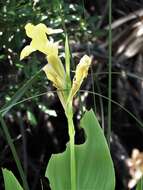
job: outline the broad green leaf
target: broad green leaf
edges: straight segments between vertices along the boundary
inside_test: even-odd
[[[46,171],[46,175],[49,179],[50,181],[50,185],[52,190],[71,190],[70,177],[70,160],[69,158],[70,154],[69,147],[68,145],[67,148],[65,152],[63,154],[53,155],[49,163],[48,167]]]
[[[86,143],[82,145],[76,145],[76,156],[77,176],[77,190],[115,190],[115,178],[114,169],[112,161],[106,140],[102,130],[92,110],[86,113],[81,121],[81,125],[85,130],[87,137]],[[49,177],[52,190],[70,190],[70,182],[69,151],[69,147],[67,144],[67,148],[64,153],[53,155],[50,161],[45,175]]]
[[[16,178],[12,172],[6,169],[2,169],[3,176],[4,178],[5,190],[23,190],[23,189]]]

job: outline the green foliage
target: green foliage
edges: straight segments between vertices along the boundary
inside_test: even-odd
[[[24,26],[29,22],[36,24],[41,22],[53,28],[63,28],[64,23],[69,36],[70,40],[78,41],[82,41],[86,38],[88,33],[89,40],[92,39],[91,29],[89,25],[83,17],[83,8],[80,2],[74,3],[70,3],[69,1],[55,0],[52,1],[48,0],[41,0],[37,3],[33,3],[37,1],[30,1],[24,0],[20,1],[16,0],[12,0],[8,1],[0,1],[0,18],[1,16],[0,25],[0,64],[1,68],[0,75],[0,86],[2,85],[1,92],[2,90],[0,106],[4,106],[4,103],[8,102],[7,97],[12,97],[15,93],[23,84],[23,82],[29,80],[29,78],[41,69],[45,62],[41,54],[37,54],[33,53],[31,57],[23,61],[19,60],[20,51],[26,44],[30,44],[28,38],[26,38],[25,34]],[[36,88],[32,88],[25,92],[25,97],[32,96],[35,91],[39,94],[46,91],[48,89],[42,84],[45,84],[45,78],[42,76],[40,81],[36,83]],[[64,39],[64,35],[55,36],[55,41],[59,40]],[[60,3],[62,3],[62,7],[63,8],[59,9]],[[37,104],[41,103],[37,97]],[[26,109],[27,108],[26,103],[23,107]],[[61,43],[62,47],[65,45]]]
[[[24,45],[29,43],[27,38],[25,36],[25,32],[24,27],[28,21],[34,24],[37,24],[41,22],[46,24],[48,27],[52,25],[52,29],[62,22],[57,18],[57,13],[54,9],[54,1],[46,0],[42,0],[35,4],[34,1],[30,1],[24,0],[20,1],[16,0],[11,0],[9,1],[1,1],[0,4],[0,61],[1,61],[0,65],[1,69],[0,74],[0,86],[2,85],[1,101],[0,104],[2,105],[7,101],[6,96],[12,96],[23,83],[23,81],[27,80],[38,71],[42,67],[41,62],[43,61],[38,61],[39,59],[43,60],[41,54],[37,56],[35,55],[23,62],[19,60],[20,52]],[[27,91],[25,96],[33,96],[33,87],[28,91]],[[36,88],[39,93],[41,92],[41,85],[42,81],[36,84]]]
[[[35,116],[34,115],[31,110],[27,110],[27,117],[29,122],[32,126],[36,126],[37,125],[37,121]]]
[[[10,100],[9,102],[8,100],[8,104],[7,102],[0,111],[0,114],[4,115],[3,116],[15,105],[26,92],[31,86],[35,81],[36,80],[38,76],[41,71],[40,69],[40,71],[36,73],[33,77],[30,78],[32,79],[30,79],[16,92]]]
[[[5,190],[23,190],[23,189],[19,183],[16,178],[11,171],[10,171],[6,169],[2,169],[3,176],[4,178]]]
[[[16,150],[12,139],[9,132],[8,128],[2,116],[1,115],[0,113],[0,120],[1,126],[2,128],[7,141],[12,153],[14,159],[19,172],[20,176],[22,180],[23,184],[25,190],[29,190],[28,184],[26,179],[25,174],[22,167],[21,163]]]
[[[88,111],[84,116],[81,122],[81,125],[85,130],[87,137],[86,143],[85,144],[76,146],[76,156],[77,178],[77,190],[90,189],[109,190],[114,190],[115,186],[115,177],[113,165],[109,150],[107,144],[105,137],[101,128],[93,112],[94,111]],[[70,167],[69,162],[70,154],[69,145],[67,145],[67,149],[64,153],[52,156],[47,169],[46,174],[49,178],[51,183],[52,190],[57,190],[70,189]]]
[[[143,178],[141,178],[138,183],[136,189],[137,190],[143,190]]]
[[[24,34],[24,27],[26,23],[30,22],[34,24],[37,24],[41,22],[53,28],[61,28],[62,25],[69,35],[69,40],[80,42],[87,42],[92,41],[93,35],[95,28],[91,25],[98,20],[98,17],[87,18],[84,14],[84,7],[82,7],[80,2],[73,4],[67,1],[53,0],[54,1],[46,0],[41,0],[35,4],[36,1],[20,0],[22,1],[14,0],[9,1],[1,1],[0,4],[0,52],[0,67],[1,65],[0,77],[2,85],[1,100],[1,105],[0,114],[2,127],[15,160],[22,180],[25,188],[27,185],[23,170],[12,140],[7,127],[2,117],[19,101],[24,95],[29,98],[36,92],[36,94],[47,91],[44,78],[40,74],[40,80],[36,84],[36,89],[33,85],[38,78],[41,67],[45,64],[43,57],[40,53],[38,55],[34,53],[31,57],[22,62],[19,59],[19,55],[22,47],[30,43]],[[84,117],[80,125],[85,128],[87,135],[87,142],[83,145],[76,146],[77,181],[78,190],[89,189],[88,188],[106,190],[114,190],[114,171],[112,162],[105,138],[96,118],[92,112],[87,112]],[[52,186],[52,190],[70,189],[70,166],[69,145],[67,145],[67,150],[62,154],[60,154],[52,158],[46,175],[50,175],[50,179]],[[4,168],[3,173],[6,190],[16,189],[20,190],[22,189],[12,173]],[[26,111],[27,109],[27,117],[31,125],[36,126],[37,122],[31,107],[30,109],[25,103],[23,106]],[[68,40],[66,37],[65,49],[66,65],[68,74],[67,78],[70,77],[70,67],[69,69],[70,54]],[[34,100],[42,111],[51,115],[55,115],[54,111],[48,109],[48,105],[44,102],[40,102],[38,98]],[[61,40],[65,36],[61,34],[60,38],[56,36],[55,41]],[[96,31],[96,35],[101,35],[101,31]],[[62,7],[59,9],[60,2],[63,2]],[[62,51],[63,51],[64,44],[61,43]],[[19,110],[21,109],[19,105]]]
[[[66,75],[67,85],[68,83],[67,89],[70,89],[71,88],[71,84],[70,71],[70,56],[71,58],[69,46],[68,36],[66,34],[65,45],[65,56],[66,70]]]

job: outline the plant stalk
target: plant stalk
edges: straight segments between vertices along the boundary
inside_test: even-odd
[[[75,150],[74,139],[75,133],[73,119],[73,112],[72,103],[71,101],[67,107],[67,112],[66,114],[68,122],[68,128],[70,143],[70,166],[71,182],[71,190],[76,190],[76,167],[75,154]]]
[[[20,161],[16,150],[10,135],[8,129],[2,116],[0,114],[0,122],[6,137],[8,143],[10,148],[15,161],[19,172],[21,178],[23,183],[23,186],[24,190],[29,190],[29,188],[26,177],[24,173],[24,170],[23,169]]]
[[[111,128],[112,123],[111,120],[111,116],[112,118],[111,113],[112,109],[111,107],[112,91],[112,31],[111,27],[112,19],[112,0],[109,0],[109,55],[108,70],[109,74],[108,75],[108,100],[109,98],[108,103],[108,121],[107,136],[107,140],[109,148],[110,150],[110,144]]]

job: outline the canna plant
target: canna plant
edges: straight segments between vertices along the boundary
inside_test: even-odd
[[[106,141],[103,133],[93,112],[86,113],[83,119],[83,125],[86,129],[88,124],[92,126],[93,132],[97,131],[96,132],[95,137],[100,140],[101,146],[94,144],[91,130],[87,129],[87,135],[88,141],[81,147],[79,147],[81,151],[75,147],[74,140],[75,133],[73,119],[73,108],[72,103],[74,97],[78,91],[85,77],[87,77],[88,71],[92,61],[91,57],[84,55],[77,66],[75,71],[75,75],[72,82],[70,75],[70,56],[67,36],[66,35],[65,48],[65,68],[59,56],[58,50],[58,46],[59,42],[50,41],[47,36],[52,34],[64,32],[60,29],[52,29],[41,23],[35,26],[29,22],[25,27],[26,33],[29,38],[31,38],[31,43],[22,50],[20,57],[21,60],[28,56],[33,52],[37,50],[45,54],[48,63],[41,69],[45,72],[47,77],[53,84],[56,87],[58,96],[64,109],[66,117],[68,122],[69,144],[65,153],[60,158],[60,155],[54,159],[52,157],[49,167],[49,172],[45,173],[47,174],[51,181],[52,190],[72,190],[95,189],[114,190],[114,171],[112,162]],[[87,159],[87,155],[89,156],[89,160],[91,160],[91,164],[87,165],[87,171],[88,177],[85,170],[82,176],[79,172],[83,166],[82,160]],[[59,185],[59,175],[57,179],[53,172],[60,175],[61,170],[66,162],[68,167],[65,167],[66,174],[68,178],[68,182],[65,182],[66,176],[62,175]],[[98,165],[94,167],[96,171],[95,173],[92,165],[95,159],[98,163],[100,159],[105,159],[105,161],[102,161],[100,167]],[[103,171],[102,175],[103,177],[106,172],[108,176],[104,181],[108,180],[106,184],[102,182],[100,172]],[[85,184],[84,176],[86,176],[88,180],[90,175],[92,175],[92,180]],[[99,147],[101,147],[101,153],[98,153],[98,155],[94,155],[95,151],[100,151]],[[91,151],[87,154],[86,150]]]
[[[83,81],[87,76],[89,68],[91,64],[91,57],[84,55],[81,59],[79,63],[76,68],[75,75],[72,82],[70,76],[70,56],[68,44],[68,39],[66,35],[65,48],[65,68],[59,56],[58,50],[58,46],[59,42],[55,42],[48,39],[47,35],[49,35],[64,32],[60,29],[52,29],[41,23],[35,26],[29,22],[25,27],[26,33],[29,38],[31,38],[31,43],[24,48],[21,53],[20,58],[21,60],[28,56],[33,52],[37,51],[37,50],[45,54],[48,63],[37,73],[22,87],[18,90],[16,94],[12,97],[11,101],[2,109],[2,116],[11,109],[14,104],[20,99],[25,92],[35,80],[38,74],[44,71],[47,77],[53,84],[56,87],[58,96],[65,111],[68,123],[68,131],[70,139],[69,143],[65,152],[57,155],[53,155],[50,161],[45,175],[49,177],[51,184],[52,190],[96,190],[94,189],[103,190],[114,190],[115,186],[115,177],[113,165],[112,161],[106,140],[102,130],[97,120],[93,111],[86,112],[84,116],[81,121],[81,125],[85,130],[87,138],[86,142],[82,145],[75,146],[74,141],[75,132],[74,128],[73,117],[73,108],[72,103],[74,97],[80,88]],[[17,185],[17,181],[13,178],[15,177],[9,172],[3,169],[3,172],[6,190],[9,190],[9,179],[13,180],[12,181],[13,185]],[[27,190],[26,184],[24,190]]]
[[[60,100],[65,111],[65,114],[67,118],[68,124],[68,129],[70,140],[70,147],[71,179],[71,190],[75,190],[76,188],[76,175],[75,154],[74,137],[75,133],[73,121],[73,108],[72,103],[73,99],[80,87],[84,79],[87,75],[88,74],[88,70],[91,64],[91,59],[89,56],[85,55],[82,57],[78,65],[77,65],[73,82],[71,82],[69,68],[69,64],[65,69],[58,54],[58,42],[53,42],[48,40],[47,35],[48,35],[61,32],[63,31],[60,29],[52,29],[41,23],[35,26],[33,24],[29,23],[25,26],[25,28],[27,36],[31,38],[32,39],[31,43],[22,50],[20,57],[21,60],[28,56],[29,55],[33,52],[37,50],[45,54],[48,62],[43,68],[43,70],[45,73],[47,77],[53,84],[56,87],[58,96]]]

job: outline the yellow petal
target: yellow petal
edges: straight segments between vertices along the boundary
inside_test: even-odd
[[[47,37],[46,33],[51,34],[51,33],[55,33],[59,31],[58,29],[56,30],[54,30],[50,28],[46,27],[47,26],[41,23],[35,26],[30,23],[28,23],[25,27],[26,33],[28,37],[32,38],[32,40],[30,44],[31,48],[38,50],[43,53],[47,55],[51,53],[58,55],[58,42],[54,43],[55,42],[50,42],[47,38]]]
[[[46,51],[46,55],[55,54],[53,55],[58,56],[58,48],[59,42],[54,42],[48,41],[50,42],[47,42],[46,50],[44,51]]]
[[[81,58],[81,59],[79,63],[76,68],[75,75],[75,80],[77,83],[82,82],[85,77],[87,76],[89,67],[91,63],[91,58],[89,56],[85,55]]]
[[[76,94],[80,87],[85,77],[87,77],[89,67],[91,64],[91,58],[89,56],[85,55],[81,58],[81,59],[79,64],[77,65],[75,73],[75,78],[74,76],[72,87],[70,93],[70,98],[73,98],[75,94]]]
[[[56,74],[54,70],[51,66],[52,65],[46,64],[43,68],[43,70],[45,73],[48,79],[54,83],[55,85],[56,81]]]
[[[20,60],[24,59],[26,57],[32,53],[32,52],[37,51],[29,45],[25,47],[21,52],[20,56]]]
[[[51,65],[52,65],[53,68],[57,74],[61,79],[65,80],[65,76],[66,76],[64,67],[60,59],[57,55],[51,54],[48,55],[50,56],[47,56],[48,63]]]
[[[55,71],[53,67],[49,64],[46,64],[43,68],[43,70],[45,73],[47,77],[51,82],[52,80],[53,85],[58,89],[62,90],[66,87],[64,85],[64,81],[62,81],[62,80]]]
[[[29,23],[25,25],[26,35],[31,38],[33,38],[34,33],[35,29],[35,26],[33,24]]]
[[[31,37],[31,39],[33,35],[33,31],[36,32],[40,32],[38,31],[45,33],[49,35],[58,33],[62,33],[64,31],[61,29],[53,29],[46,26],[45,24],[41,23],[37,25],[34,26],[33,24],[29,23],[25,26],[27,36]]]

